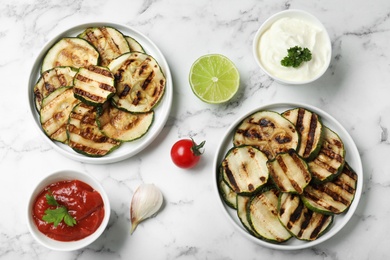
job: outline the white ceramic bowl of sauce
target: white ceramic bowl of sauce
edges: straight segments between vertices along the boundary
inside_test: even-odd
[[[52,250],[61,251],[71,251],[83,248],[89,245],[99,238],[106,228],[110,217],[110,203],[107,194],[99,182],[93,177],[85,173],[72,170],[61,170],[50,174],[39,182],[34,188],[29,198],[27,210],[27,222],[28,228],[34,239],[42,245]],[[88,185],[94,191],[88,190],[96,194],[99,194],[104,205],[100,204],[99,209],[103,208],[104,216],[100,215],[101,219],[101,223],[93,233],[83,238],[70,241],[62,241],[55,239],[49,237],[40,231],[34,219],[33,214],[35,213],[34,206],[37,199],[47,186],[59,182],[72,182],[76,180],[81,183]],[[86,199],[79,205],[85,204],[92,201],[90,199]],[[68,188],[66,192],[62,193],[62,196],[67,196],[64,193],[70,193],[72,189]],[[78,221],[75,226],[80,225],[87,222]],[[56,228],[61,229],[61,223]],[[53,189],[53,195],[55,192],[53,187]],[[85,188],[88,186],[81,186]],[[71,202],[75,204],[75,201]],[[68,214],[71,214],[70,210]]]
[[[331,60],[332,51],[330,38],[325,27],[316,17],[305,11],[290,9],[274,14],[263,23],[255,35],[253,43],[253,51],[256,61],[262,70],[270,77],[281,83],[294,85],[301,84],[306,84],[314,81],[323,75],[328,68]],[[296,46],[309,49],[313,55],[310,61],[304,62],[297,68],[281,66],[281,61],[287,54],[288,49]]]

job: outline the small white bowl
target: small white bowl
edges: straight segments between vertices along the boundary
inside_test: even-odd
[[[257,63],[266,74],[278,82],[290,85],[306,84],[315,81],[323,75],[330,65],[332,50],[329,35],[325,27],[316,17],[305,11],[300,10],[290,9],[274,14],[263,23],[255,35],[253,43],[253,53]],[[302,45],[308,44],[310,40],[305,40],[301,37],[308,31],[292,29],[291,27],[285,30],[294,30],[294,32],[290,31],[282,31],[280,26],[277,30],[274,26],[272,35],[280,38],[274,42],[270,40],[269,47],[262,52],[265,56],[260,54],[260,46],[262,43],[264,49],[265,44],[262,38],[267,31],[269,36],[269,29],[277,22],[284,18],[298,20],[308,25],[311,31],[315,30],[318,34],[317,37],[322,43],[316,43],[313,48],[312,53],[312,60],[303,64],[298,68],[287,68],[280,65],[280,60],[287,55],[287,49],[294,46],[307,47]],[[300,76],[299,73],[305,73],[309,70],[316,70],[312,75]],[[267,55],[268,59],[262,58]],[[295,39],[293,36],[297,36]]]
[[[104,231],[109,221],[111,208],[107,194],[99,182],[91,176],[85,173],[72,170],[62,170],[53,173],[46,177],[37,184],[30,196],[27,209],[27,224],[30,232],[36,241],[37,241],[42,245],[50,249],[60,251],[71,251],[83,248],[95,241]],[[33,219],[32,212],[35,199],[44,188],[49,185],[56,182],[66,180],[75,180],[77,179],[89,185],[100,194],[103,200],[105,214],[102,222],[98,229],[92,234],[80,240],[67,242],[59,241],[50,238],[39,231]]]

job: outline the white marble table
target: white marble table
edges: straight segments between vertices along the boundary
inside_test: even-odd
[[[388,200],[390,193],[390,138],[388,133],[390,126],[390,44],[390,2],[386,0],[366,1],[305,1],[301,0],[281,1],[266,0],[230,1],[153,1],[68,1],[4,0],[0,7],[0,45],[1,49],[0,74],[2,85],[0,116],[0,259],[286,259],[390,259],[390,204]],[[348,224],[333,238],[313,248],[295,251],[279,251],[266,248],[249,241],[233,227],[221,210],[212,182],[214,173],[213,160],[217,145],[226,129],[238,116],[261,105],[272,102],[303,102],[322,109],[340,121],[355,141],[360,153],[364,170],[364,183],[362,196],[358,208]],[[173,105],[166,126],[151,145],[132,158],[112,164],[96,165],[73,161],[61,155],[45,142],[33,124],[28,110],[26,89],[29,73],[34,59],[43,44],[62,31],[79,23],[106,21],[125,24],[139,30],[156,43],[167,59],[173,76]],[[26,204],[33,185],[50,172],[65,168],[83,171],[93,175],[101,182],[108,194],[112,208],[110,223],[102,237],[85,249],[73,252],[50,251],[34,241],[26,226]],[[252,39],[260,24],[273,13],[290,8],[306,10],[318,17],[329,31],[333,50],[331,66],[323,77],[314,83],[295,87],[281,85],[267,77],[257,66],[252,55]],[[191,65],[200,55],[219,52],[230,58],[237,66],[241,75],[241,89],[232,101],[223,105],[207,105],[193,95],[188,83],[188,73]],[[132,236],[129,232],[129,210],[130,200],[136,187],[143,182],[156,184],[164,193],[165,205],[158,215],[141,224]],[[183,170],[174,166],[169,157],[170,148],[177,139],[193,136],[197,141],[206,140],[206,149],[201,162],[194,170]]]

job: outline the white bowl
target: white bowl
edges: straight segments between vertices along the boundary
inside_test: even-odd
[[[266,74],[278,82],[285,84],[295,85],[300,84],[306,84],[314,81],[322,76],[330,65],[332,51],[330,38],[325,27],[316,17],[305,11],[290,9],[274,14],[263,23],[255,35],[253,42],[253,53],[257,63]],[[296,45],[302,47],[308,47],[312,54],[312,61],[304,62],[299,68],[284,67],[279,63],[287,54],[287,49]],[[283,21],[280,19],[293,19],[301,22],[307,25],[307,30],[299,30],[291,28],[290,25],[286,26],[287,22],[283,27],[284,31],[280,28],[272,27],[277,22]],[[315,45],[311,40],[304,39],[308,32],[317,32]],[[267,39],[263,38],[266,33],[278,38]],[[260,51],[260,46],[263,46],[263,52]],[[272,34],[270,32],[271,26],[273,29]],[[291,24],[291,20],[289,22]]]
[[[356,173],[358,177],[357,185],[354,199],[348,210],[344,213],[335,216],[329,230],[314,241],[304,241],[293,238],[283,243],[278,244],[259,239],[252,235],[246,230],[237,216],[237,212],[225,204],[219,193],[217,177],[217,171],[213,176],[213,184],[217,199],[218,200],[224,214],[232,224],[246,239],[250,240],[259,245],[274,249],[283,250],[295,250],[307,248],[315,246],[330,239],[342,229],[349,221],[353,215],[358,205],[361,196],[363,184],[363,168],[359,152],[352,138],[342,125],[330,115],[324,111],[311,105],[299,103],[274,103],[259,107],[248,112],[237,118],[227,130],[217,149],[213,164],[214,169],[219,169],[220,164],[227,152],[233,145],[232,141],[235,130],[240,123],[248,116],[259,110],[269,110],[279,112],[283,112],[289,109],[300,107],[305,108],[316,113],[321,117],[323,124],[337,133],[342,140],[344,144],[346,152],[346,160]]]
[[[50,249],[60,251],[71,251],[83,248],[95,241],[103,232],[106,228],[110,217],[110,213],[111,209],[109,200],[105,191],[99,182],[91,176],[85,173],[72,170],[62,170],[53,173],[41,180],[36,186],[30,196],[27,209],[27,224],[30,232],[36,241],[37,241],[42,245]],[[56,182],[66,180],[74,180],[77,179],[89,185],[100,194],[103,200],[105,214],[102,222],[98,229],[92,234],[80,240],[68,242],[58,241],[48,237],[39,231],[33,219],[32,215],[33,205],[36,198],[43,189],[49,185]]]
[[[131,157],[135,155],[151,144],[153,140],[157,137],[162,130],[169,116],[173,98],[173,86],[171,73],[167,62],[164,56],[157,46],[150,39],[140,32],[130,27],[125,25],[106,22],[96,22],[83,24],[72,27],[60,33],[44,45],[38,54],[31,68],[28,84],[27,91],[30,113],[34,121],[34,124],[44,140],[48,142],[56,151],[68,158],[85,163],[98,164],[114,163]],[[59,40],[64,37],[69,36],[75,37],[89,27],[98,27],[101,26],[109,26],[117,29],[125,35],[132,37],[138,41],[143,47],[146,53],[154,57],[160,66],[166,78],[166,85],[164,95],[154,110],[155,114],[153,123],[148,131],[143,137],[133,141],[124,143],[116,150],[102,157],[89,157],[76,152],[67,145],[51,140],[44,132],[41,126],[40,121],[39,114],[36,109],[35,105],[33,89],[40,76],[40,68],[44,57],[47,51]]]

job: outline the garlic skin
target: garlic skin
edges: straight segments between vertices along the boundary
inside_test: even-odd
[[[160,190],[153,184],[141,184],[137,189],[133,195],[130,208],[131,224],[131,235],[139,223],[144,220],[150,217],[154,214],[161,208],[163,201],[163,196]]]

